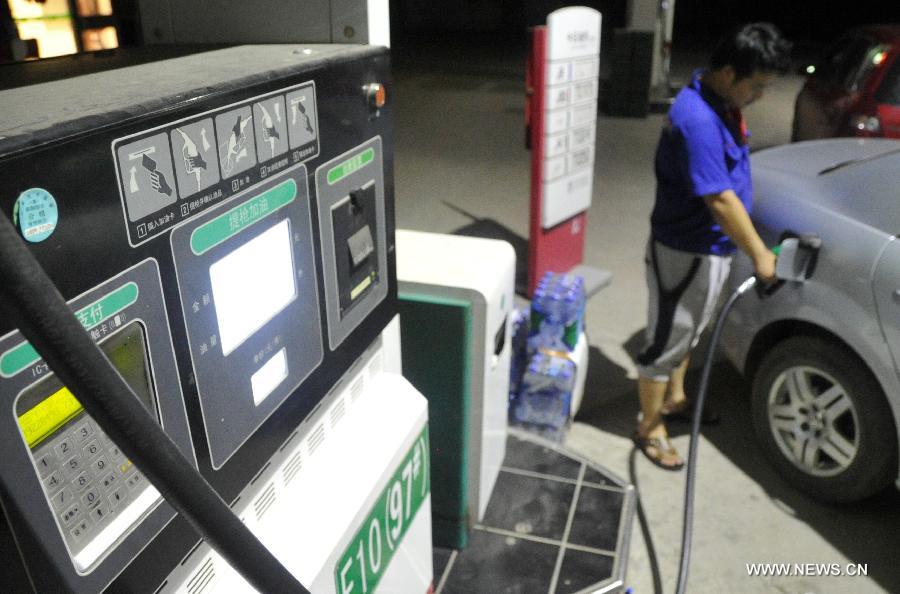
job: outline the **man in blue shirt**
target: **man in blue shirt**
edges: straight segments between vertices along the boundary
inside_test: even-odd
[[[645,347],[637,358],[641,412],[633,441],[650,460],[662,468],[678,470],[684,463],[668,439],[664,418],[688,413],[690,405],[685,397],[684,380],[690,354],[711,317],[730,268],[731,255],[738,247],[752,259],[758,277],[765,282],[774,279],[775,257],[760,238],[749,217],[752,203],[748,133],[740,110],[762,96],[767,86],[788,68],[790,45],[772,24],[756,22],[737,29],[721,41],[712,54],[708,69],[695,72],[691,82],[678,94],[668,114],[657,149],[655,167],[657,182],[656,202],[651,217],[651,234],[646,256],[649,305]]]

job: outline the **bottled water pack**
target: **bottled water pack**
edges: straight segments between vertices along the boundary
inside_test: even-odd
[[[551,272],[547,272],[536,287],[531,306],[531,327],[528,345],[531,352],[541,349],[570,352],[574,349],[584,325],[585,294],[583,277],[559,274]]]

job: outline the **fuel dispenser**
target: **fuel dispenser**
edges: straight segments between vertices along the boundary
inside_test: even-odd
[[[383,99],[391,87],[388,52],[382,48],[334,45],[272,45],[189,51],[181,57],[35,84],[27,64],[11,66],[0,97],[0,207],[82,325],[183,456],[287,570],[314,592],[426,592],[432,583],[427,407],[424,398],[387,363],[399,359],[395,316],[397,312],[393,203],[392,108]],[[0,502],[0,548],[5,552],[2,581],[16,591],[232,592],[253,590],[173,509],[20,332],[17,319],[6,310],[0,318]]]

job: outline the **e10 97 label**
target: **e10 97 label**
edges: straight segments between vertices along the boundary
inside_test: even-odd
[[[335,567],[336,590],[338,594],[367,594],[374,591],[422,504],[430,491],[428,430],[426,425],[396,470],[339,560]]]

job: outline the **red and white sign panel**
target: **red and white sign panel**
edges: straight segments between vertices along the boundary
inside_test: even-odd
[[[528,108],[532,153],[531,221],[529,243],[529,295],[545,270],[567,271],[582,262],[584,244],[585,212],[591,203],[594,164],[601,22],[601,14],[593,9],[582,7],[567,7],[549,14],[547,26],[534,29],[529,60],[528,85],[531,92]]]
[[[601,14],[595,10],[582,7],[569,7],[550,13],[547,23],[546,70],[544,116],[545,121],[544,146],[553,149],[544,151],[543,204],[541,222],[542,228],[550,228],[587,209],[591,203],[594,156],[594,131],[596,126]]]

